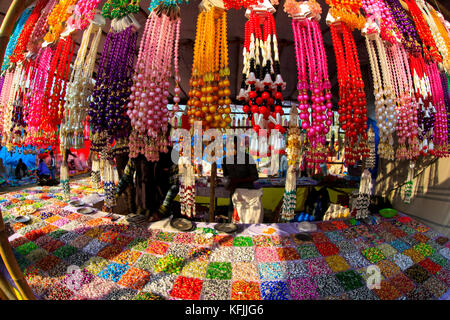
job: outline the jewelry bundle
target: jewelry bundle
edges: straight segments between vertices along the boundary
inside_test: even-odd
[[[237,98],[245,103],[243,111],[252,117],[252,123],[254,131],[250,145],[250,154],[260,156],[275,154],[279,153],[283,145],[282,138],[286,130],[282,125],[282,115],[284,114],[282,106],[283,97],[282,92],[285,88],[286,84],[281,77],[276,29],[274,17],[267,7],[256,10],[251,10],[245,28],[245,38],[243,54],[244,55],[242,77],[242,82],[240,92]],[[275,136],[275,141],[268,145],[266,135]]]
[[[61,33],[65,30],[66,26],[66,22],[72,14],[73,8],[77,2],[77,0],[60,0],[54,7],[48,17],[47,21],[49,28],[47,33],[44,37],[44,40],[48,43],[52,43],[56,41],[60,37]]]
[[[71,148],[78,149],[84,148],[84,121],[86,121],[87,111],[90,98],[93,87],[92,76],[94,70],[97,51],[102,31],[101,26],[91,23],[88,29],[83,33],[83,37],[80,46],[72,71],[71,78],[67,88],[67,104],[64,113],[64,118],[60,127],[60,141],[61,151]],[[90,44],[90,50],[87,49]]]
[[[370,199],[372,192],[373,185],[372,180],[371,174],[369,170],[365,169],[361,177],[359,191],[355,206],[356,208],[356,219],[363,219],[368,217],[370,213],[368,209],[370,204]]]
[[[197,19],[197,24],[192,71],[190,82],[189,99],[187,103],[187,114],[192,125],[196,121],[202,121],[203,129],[207,130],[211,128],[224,128],[231,123],[230,115],[231,110],[230,106],[231,100],[228,96],[232,93],[229,88],[230,82],[228,79],[230,72],[228,65],[227,20],[226,12],[223,8],[211,7],[200,12]]]
[[[27,45],[27,50],[31,53],[36,53],[39,51],[44,36],[48,30],[48,17],[58,2],[58,0],[49,0],[41,12],[41,14],[35,25]]]
[[[307,132],[308,142],[308,149],[306,158],[309,168],[317,168],[319,164],[327,161],[327,157],[325,148],[326,140],[326,136],[332,123],[333,116],[331,99],[332,97],[330,90],[331,86],[328,75],[327,61],[325,53],[321,31],[317,19],[320,19],[320,15],[309,18],[310,10],[304,10],[299,12],[296,18],[292,20],[296,50],[296,54],[298,74],[298,81],[297,88],[299,92],[297,99],[299,103],[301,126]],[[307,93],[311,94],[310,98]]]
[[[295,217],[296,200],[297,196],[296,189],[297,189],[296,182],[296,168],[298,164],[300,156],[300,129],[298,125],[298,113],[297,108],[293,106],[290,112],[290,119],[288,135],[287,156],[288,164],[288,168],[286,176],[285,189],[281,214],[280,218],[280,222],[289,222]]]
[[[105,41],[97,72],[97,79],[93,93],[88,112],[92,128],[91,145],[91,150],[99,152],[114,142],[122,147],[115,148],[114,152],[119,153],[128,152],[127,144],[129,135],[131,130],[130,124],[130,120],[126,112],[126,108],[127,104],[130,100],[131,89],[133,82],[131,78],[133,73],[134,55],[136,51],[137,39],[138,35],[137,30],[137,26],[130,21],[120,20],[112,20],[111,25],[111,30],[107,35]]]
[[[345,134],[345,149],[344,162],[348,165],[354,165],[356,161],[364,159],[368,156],[368,151],[366,147],[367,135],[367,115],[366,100],[359,62],[355,42],[349,27],[339,21],[335,22],[331,21],[330,26],[335,54],[337,61],[337,71],[339,87],[339,122]]]
[[[395,102],[393,98],[393,92],[394,88],[391,81],[391,76],[389,72],[386,50],[375,27],[369,24],[365,27],[366,37],[366,44],[369,55],[374,85],[375,107],[377,125],[379,129],[380,143],[379,141],[378,150],[380,157],[390,160],[394,159],[395,155],[393,146],[394,142],[395,122]]]
[[[163,5],[152,11],[146,23],[144,35],[141,41],[133,82],[127,113],[131,121],[132,131],[129,139],[130,157],[134,158],[143,153],[148,161],[159,161],[159,152],[168,153],[169,138],[167,140],[169,119],[173,117],[175,112],[179,110],[178,103],[180,99],[178,95],[182,91],[179,87],[178,62],[178,51],[181,19],[179,13],[179,6]],[[175,81],[175,89],[174,105],[172,110],[168,110],[170,80],[173,66]]]

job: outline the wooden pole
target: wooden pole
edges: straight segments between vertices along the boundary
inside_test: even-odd
[[[3,219],[1,209],[0,212],[0,254],[3,261],[7,269],[19,292],[23,299],[30,300],[36,300],[36,299],[23,274],[16,260],[13,252],[11,248],[7,237],[6,230]]]
[[[21,296],[25,299],[36,300],[36,299],[31,289],[26,281],[22,272],[19,267],[11,248],[8,240],[2,214],[0,209],[0,254],[8,271],[17,287]],[[14,26],[20,14],[30,5],[35,1],[33,0],[13,0],[8,10],[0,28],[0,64],[3,60],[7,45]]]
[[[11,285],[8,281],[3,275],[4,274],[0,273],[0,292],[5,296],[5,300],[18,300]]]
[[[210,197],[209,216],[209,222],[214,222],[215,210],[215,188],[217,173],[217,164],[215,161],[211,166],[210,188]]]

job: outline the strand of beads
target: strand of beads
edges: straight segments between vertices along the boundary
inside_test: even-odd
[[[78,20],[78,27],[82,30],[89,26],[90,24],[90,20],[93,20],[95,15],[95,10],[99,4],[100,0],[78,0],[74,11],[77,16]]]
[[[1,69],[2,72],[10,67],[10,58],[13,53],[19,38],[23,29],[28,18],[31,14],[33,9],[33,7],[28,7],[22,14],[18,20],[10,37],[6,48]]]
[[[418,127],[419,131],[418,135],[420,147],[420,155],[432,154],[434,149],[433,138],[433,125],[435,121],[435,116],[436,110],[432,104],[431,87],[429,78],[425,71],[426,67],[423,57],[417,56],[409,55],[410,66],[416,94],[416,98],[419,106],[417,116]]]
[[[55,6],[51,12],[47,19],[49,29],[47,33],[44,37],[44,39],[47,43],[51,43],[57,40],[62,32],[64,31],[67,19],[72,15],[71,7],[77,3],[77,0],[61,0]]]
[[[391,13],[385,3],[381,0],[362,0],[362,7],[368,15],[368,17],[372,17],[377,19],[380,24],[380,35],[382,39],[389,42],[393,44],[397,42],[402,36],[400,33],[396,32],[396,27]]]
[[[207,130],[210,128],[224,128],[231,123],[231,119],[229,115],[231,111],[230,104],[232,100],[228,97],[231,93],[229,88],[230,82],[228,79],[230,72],[228,65],[228,56],[226,11],[217,7],[213,7],[207,11],[200,12],[197,19],[197,29],[194,50],[194,56],[192,68],[192,73],[190,81],[189,99],[187,103],[187,114],[192,125],[196,121],[202,121],[203,127]]]
[[[41,119],[43,121],[39,124],[43,137],[43,143],[47,145],[52,145],[55,150],[58,143],[58,138],[57,131],[63,117],[67,82],[70,66],[75,48],[75,44],[70,34],[67,38],[62,38],[59,40],[57,49],[55,54],[52,58],[51,68],[50,68],[43,99],[41,107],[42,111],[45,116]]]
[[[102,9],[102,13],[103,17],[110,19],[119,19],[125,16],[130,14],[139,12],[140,8],[139,4],[141,0],[107,0]]]
[[[410,53],[419,54],[423,51],[420,44],[420,39],[418,35],[415,27],[413,21],[409,18],[407,13],[398,0],[385,0],[386,5],[388,6],[393,17],[398,30],[402,35],[402,42],[405,47]]]
[[[441,34],[439,26],[443,26],[439,20],[428,7],[423,0],[417,0],[416,3],[428,25],[429,29],[434,40],[437,48],[441,56],[444,69],[448,72],[450,72],[450,59],[449,55],[450,45],[450,39],[447,33],[445,31],[445,35]]]
[[[169,142],[166,135],[169,121],[178,109],[179,96],[174,97],[175,104],[172,110],[167,109],[168,102],[171,71],[173,60],[179,59],[175,54],[175,48],[179,40],[180,21],[178,10],[175,18],[171,19],[169,7],[159,16],[154,10],[147,21],[143,38],[141,42],[137,63],[137,69],[133,77],[134,84],[131,88],[132,93],[128,107],[127,113],[131,120],[132,132],[130,136],[130,157],[135,158],[141,153],[145,155],[148,161],[158,161],[160,152],[166,153]],[[179,90],[179,76],[175,73],[176,85],[175,89],[178,96]]]
[[[392,160],[394,157],[393,142],[394,144],[393,135],[395,128],[395,107],[393,99],[393,91],[394,87],[391,82],[391,76],[389,72],[385,48],[378,33],[367,30],[366,39],[366,44],[369,54],[370,61],[374,85],[375,107],[377,125],[379,129],[380,142],[378,148],[379,154],[381,158]],[[375,45],[377,49],[376,52]]]
[[[348,165],[354,165],[357,160],[363,159],[368,156],[368,151],[366,147],[367,135],[366,131],[367,129],[367,112],[363,81],[354,39],[349,28],[343,23],[330,23],[333,45],[337,62],[337,71],[339,87],[339,122],[345,134],[345,157],[344,162]]]
[[[247,8],[251,6],[256,5],[258,2],[258,0],[223,0],[223,3],[226,10],[233,8],[237,10],[241,9],[242,7]]]
[[[447,121],[446,110],[444,102],[444,98],[441,80],[439,74],[437,64],[426,64],[426,72],[430,80],[433,104],[436,110],[435,119],[433,130],[434,156],[435,155],[439,157],[444,157],[448,155],[447,147],[448,143],[447,138]]]
[[[12,125],[11,121],[12,119],[12,115],[14,107],[14,102],[15,102],[18,89],[19,89],[20,79],[22,75],[22,65],[18,65],[14,70],[14,74],[11,85],[9,90],[10,90],[6,103],[4,106],[3,124],[2,125],[3,129],[1,133],[4,141],[2,142],[8,147],[11,152],[12,149],[12,144],[10,143],[9,136]]]
[[[37,53],[41,45],[42,39],[48,30],[48,17],[58,2],[58,0],[49,0],[46,5],[43,9],[39,18],[37,21],[35,26],[30,37],[30,39],[27,45],[27,50],[30,52]]]
[[[360,10],[362,6],[361,0],[326,0],[326,2],[330,7],[329,14],[343,22],[351,29],[362,29],[366,21]]]
[[[77,149],[84,148],[84,125],[83,123],[86,119],[90,97],[93,89],[92,76],[94,70],[97,51],[102,32],[101,26],[92,23],[86,31],[84,32],[78,53],[72,69],[71,78],[67,88],[67,102],[62,123],[60,129],[60,141],[61,151],[72,148]],[[88,47],[90,43],[90,48],[88,53]]]
[[[308,165],[312,168],[319,167],[319,164],[326,162],[326,154],[325,150],[326,136],[332,123],[333,114],[331,110],[332,106],[331,99],[331,84],[328,78],[327,63],[319,23],[315,20],[306,19],[304,20],[293,20],[294,37],[296,46],[297,64],[298,68],[302,69],[298,84],[299,93],[298,97],[300,113],[300,118],[302,121],[302,128],[306,130],[309,143],[309,148],[307,158]],[[309,104],[308,89],[311,93],[311,108]],[[308,66],[309,72],[309,78],[306,74],[306,65]]]
[[[40,50],[36,59],[38,62],[30,79],[30,88],[34,89],[29,92],[30,96],[27,103],[25,105],[26,121],[28,129],[27,143],[37,146],[41,146],[42,142],[40,130],[41,119],[46,115],[41,107],[44,95],[45,86],[47,81],[48,73],[54,52],[50,47],[45,47]]]
[[[288,170],[286,176],[285,191],[283,197],[283,202],[280,219],[280,222],[289,222],[295,217],[296,200],[297,196],[296,191],[296,173],[295,168],[299,161],[301,154],[300,149],[301,145],[300,138],[300,129],[298,125],[298,113],[297,108],[293,106],[290,112],[290,119],[288,135],[287,153],[288,165]]]
[[[5,75],[3,84],[2,88],[2,92],[0,98],[0,110],[1,114],[0,121],[0,132],[3,132],[3,124],[5,116],[5,111],[9,98],[14,77],[14,71],[8,70]]]
[[[423,44],[423,52],[426,60],[432,60],[436,62],[442,62],[442,57],[439,53],[434,39],[431,33],[430,29],[425,20],[421,10],[420,10],[415,1],[409,0],[405,0],[408,7],[411,15],[413,19],[417,32]]]
[[[404,47],[399,44],[386,47],[390,73],[393,81],[395,96],[397,120],[396,123],[396,130],[399,146],[396,155],[397,159],[413,159],[419,155],[419,148],[417,136],[418,132],[417,123],[417,110],[418,106],[413,91],[413,86],[409,64]],[[408,148],[406,144],[408,141]]]
[[[10,58],[10,62],[18,62],[23,60],[25,51],[32,32],[39,18],[44,7],[47,3],[47,0],[39,0],[28,18],[21,32],[16,45],[13,53]]]
[[[434,32],[435,40],[437,44],[443,58],[443,62],[444,68],[448,74],[450,71],[450,36],[446,28],[443,23],[439,18],[437,12],[429,4],[421,6],[432,16],[433,23],[429,23],[431,27],[433,24],[436,28],[430,27],[435,30]]]
[[[98,77],[88,111],[92,127],[92,150],[99,152],[104,149],[107,145],[115,141],[116,143],[115,153],[128,152],[127,140],[131,130],[130,124],[130,120],[126,112],[127,103],[130,101],[131,87],[133,83],[131,78],[133,73],[134,57],[136,50],[138,33],[135,25],[125,25],[124,27],[111,30],[107,35],[102,52],[97,73]],[[112,24],[116,28],[115,20],[113,20]]]
[[[250,147],[250,153],[257,156],[276,154],[280,152],[278,145],[282,144],[282,136],[285,131],[281,121],[283,113],[282,104],[283,99],[282,92],[286,85],[281,76],[275,22],[272,14],[267,10],[256,12],[252,9],[245,29],[246,33],[246,41],[243,54],[244,56],[243,79],[240,92],[236,99],[246,102],[242,110],[251,116],[254,133]],[[272,147],[267,145],[265,138],[267,134],[276,138],[276,142]]]

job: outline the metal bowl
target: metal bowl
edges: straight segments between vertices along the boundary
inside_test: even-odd
[[[32,219],[28,216],[19,216],[15,218],[14,221],[18,223],[26,223],[30,221]]]
[[[230,234],[235,232],[239,229],[238,228],[237,224],[231,223],[219,223],[215,225],[214,228],[215,229],[221,232],[229,233]]]
[[[84,203],[80,200],[73,200],[75,201],[70,201],[69,204],[74,207],[79,207],[84,205]]]
[[[95,212],[96,210],[94,208],[88,207],[84,207],[86,208],[81,208],[77,210],[78,213],[83,214],[91,214]]]

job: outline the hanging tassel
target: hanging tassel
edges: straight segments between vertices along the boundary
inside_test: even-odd
[[[60,181],[62,185],[63,193],[63,201],[70,201],[70,193],[69,176],[69,172],[68,168],[67,163],[63,162],[61,166],[60,173]]]
[[[404,203],[409,204],[411,201],[413,189],[413,182],[414,174],[415,164],[412,160],[409,165],[407,181],[405,185],[405,194]]]

